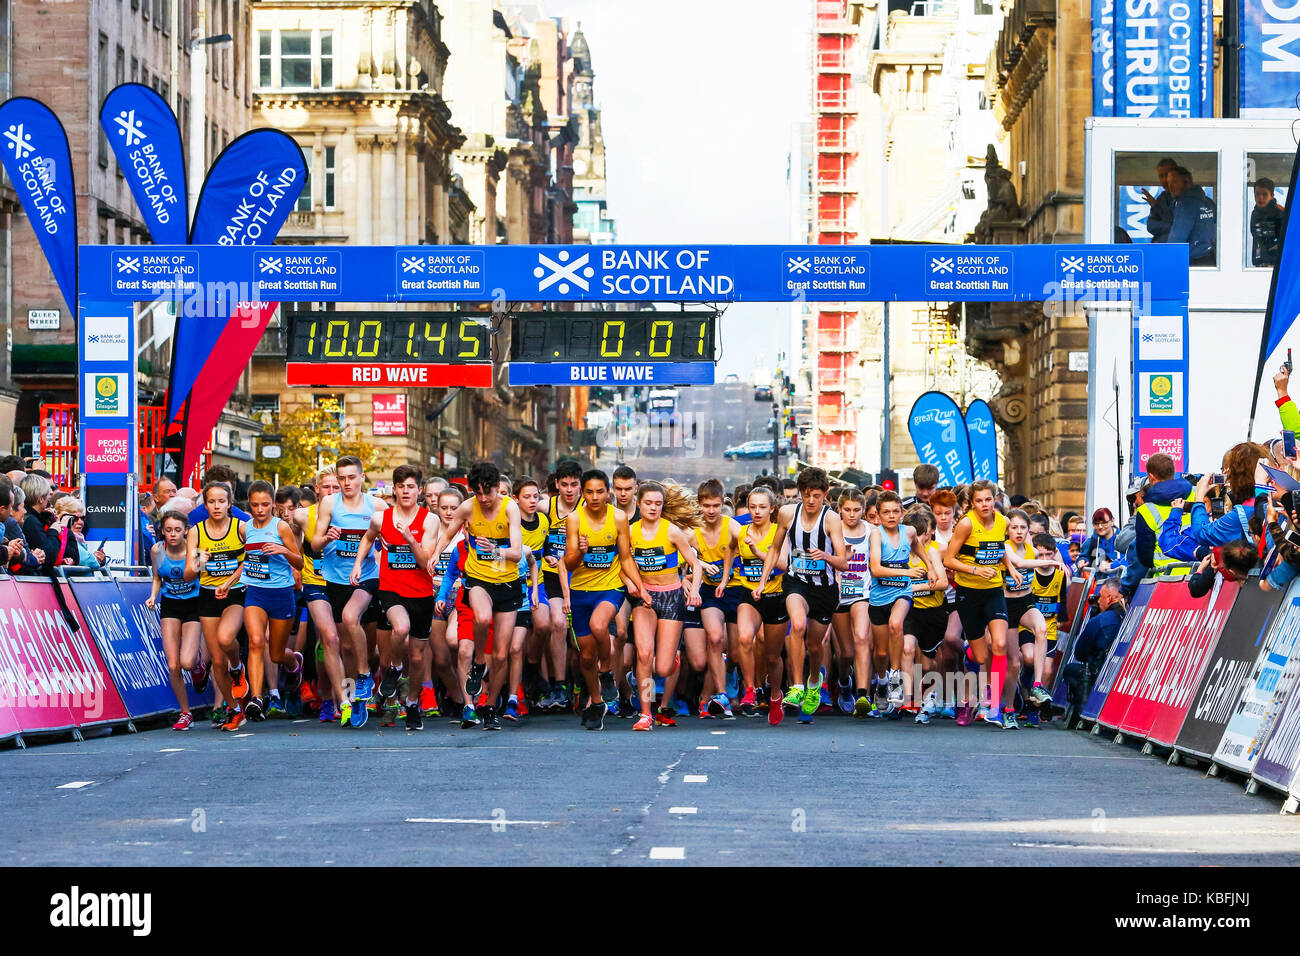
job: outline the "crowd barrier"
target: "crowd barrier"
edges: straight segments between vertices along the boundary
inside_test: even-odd
[[[1294,693],[1300,673],[1300,578],[1284,593],[1261,591],[1254,575],[1245,585],[1219,580],[1208,595],[1194,600],[1180,576],[1142,581],[1081,713],[1092,729],[1143,742],[1144,753],[1166,748],[1171,765],[1185,759],[1206,762],[1210,772],[1231,771],[1245,777],[1251,793],[1261,784],[1284,794],[1287,812],[1300,806],[1300,692]],[[157,613],[144,607],[151,587],[148,577],[116,572],[113,577],[97,574],[60,579],[0,577],[0,740],[68,732],[79,739],[84,728],[122,726],[179,710],[170,686]],[[1091,575],[1072,579],[1067,595],[1071,624],[1059,641],[1062,663],[1067,661],[1089,615],[1088,597],[1096,583]],[[185,681],[191,709],[212,705],[212,689],[196,695],[186,672]],[[1066,688],[1059,677],[1053,695],[1064,705]]]
[[[69,733],[78,740],[87,728],[122,726],[134,730],[133,721],[177,711],[179,706],[171,690],[157,614],[144,606],[151,589],[148,578],[95,575],[58,579],[0,577],[0,740],[15,739],[21,747],[26,736]],[[212,690],[197,696],[185,674],[191,708],[212,704]]]

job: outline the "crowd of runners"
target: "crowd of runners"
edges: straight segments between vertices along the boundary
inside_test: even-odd
[[[403,465],[393,470],[387,498],[370,493],[362,461],[346,456],[299,488],[253,482],[241,509],[229,481],[208,481],[191,511],[167,510],[159,517],[151,607],[158,607],[174,692],[186,701],[185,670],[198,691],[214,684],[213,724],[228,732],[279,714],[360,728],[371,718],[415,732],[435,716],[491,731],[535,714],[575,714],[589,731],[606,729],[614,716],[638,732],[697,719],[765,718],[772,726],[836,712],[864,719],[952,720],[1013,728],[1051,716],[1050,685],[1068,575],[1068,553],[1026,512],[1009,506],[992,481],[939,489],[922,466],[913,499],[885,489],[835,486],[821,468],[804,468],[791,489],[772,476],[730,490],[711,479],[690,490],[670,481],[642,480],[626,465],[607,473],[564,460],[546,479],[511,478],[482,461],[458,484]],[[188,730],[195,718],[185,710],[173,729]]]

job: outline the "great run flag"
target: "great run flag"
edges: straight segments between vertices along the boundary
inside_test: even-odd
[[[909,432],[920,460],[936,466],[940,473],[940,485],[968,484],[973,480],[969,439],[962,414],[953,398],[941,392],[931,391],[923,394],[916,400],[909,415]]]
[[[14,97],[0,105],[0,131],[3,135],[0,155],[24,210],[29,218],[63,298],[71,313],[75,315],[77,307],[77,222],[74,175],[67,135],[60,121],[44,103],[28,97]]]
[[[105,99],[100,109],[100,124],[117,159],[155,244],[182,245],[188,243],[188,225],[185,163],[179,128],[175,116],[167,102],[155,91],[138,82],[118,85]]]
[[[258,129],[239,136],[222,151],[208,172],[196,206],[190,241],[197,245],[272,245],[305,185],[307,171],[301,149],[293,138],[278,130]],[[168,399],[169,421],[174,419],[187,399],[182,474],[188,474],[277,305],[273,303],[239,301],[239,305],[218,302],[207,290],[199,290],[216,308],[178,310],[175,349]],[[201,375],[206,386],[194,389]]]
[[[982,399],[975,399],[967,408],[964,416],[969,445],[973,476],[975,480],[984,480],[999,481],[996,432],[991,407]]]
[[[1237,0],[1240,22],[1239,91],[1241,116],[1265,110],[1284,110],[1294,113],[1300,88],[1300,13],[1288,0]]]
[[[1192,118],[1213,116],[1212,49],[1210,45],[1213,21],[1209,0],[1116,0],[1114,12],[1114,116],[1148,118]]]

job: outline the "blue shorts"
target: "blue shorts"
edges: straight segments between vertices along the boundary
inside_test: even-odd
[[[626,598],[626,590],[621,588],[598,591],[570,590],[570,604],[573,632],[577,638],[591,635],[590,619],[596,608],[602,602],[611,604],[616,614]]]
[[[245,590],[244,608],[255,607],[264,610],[268,618],[274,620],[296,620],[297,612],[294,589],[284,587],[266,588],[249,585]]]
[[[528,579],[525,577],[520,579],[523,595],[523,602],[519,611],[531,611],[534,606],[531,601],[531,588]],[[539,578],[538,587],[538,605],[545,606],[549,604],[549,599],[545,585]]]
[[[324,601],[328,603],[329,599],[325,586],[321,585],[304,582],[302,586],[302,599],[304,604],[308,604],[313,601]]]
[[[749,590],[743,586],[729,585],[724,589],[724,594],[722,598],[717,598],[714,593],[715,586],[706,585],[701,590],[701,600],[700,610],[707,608],[715,608],[721,610],[726,623],[736,623],[739,606],[750,596]]]

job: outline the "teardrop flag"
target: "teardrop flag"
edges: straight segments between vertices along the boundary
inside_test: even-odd
[[[961,411],[953,399],[942,392],[930,391],[923,394],[915,401],[909,414],[909,432],[920,460],[936,466],[940,473],[940,484],[952,486],[971,483],[972,479],[971,455],[968,436]]]
[[[112,90],[105,98],[100,111],[100,123],[155,244],[166,245],[184,245],[189,241],[185,162],[179,127],[172,109],[160,95],[149,87],[138,83],[124,83]]]
[[[996,483],[999,477],[998,468],[996,432],[991,407],[982,399],[975,399],[967,408],[964,416],[970,449],[973,476],[977,480],[990,480]]]

